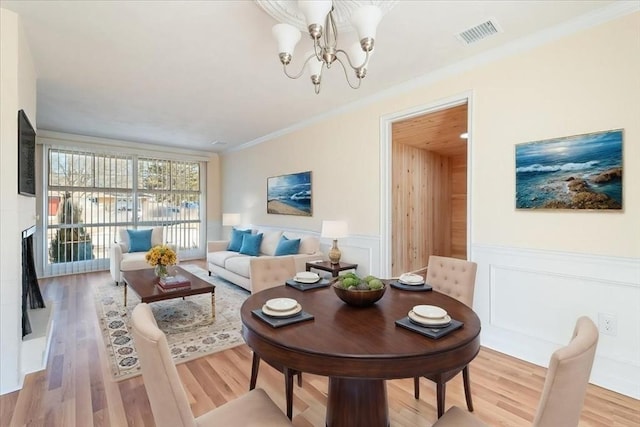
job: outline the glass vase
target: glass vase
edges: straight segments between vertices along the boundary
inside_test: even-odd
[[[154,271],[155,275],[160,278],[166,278],[168,275],[168,269],[166,265],[163,265],[159,264],[155,266]]]

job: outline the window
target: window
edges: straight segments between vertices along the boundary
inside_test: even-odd
[[[45,272],[51,275],[103,269],[108,268],[109,252],[120,228],[148,228],[159,225],[165,226],[164,234],[166,241],[175,244],[182,256],[186,253],[193,255],[205,253],[201,241],[202,218],[200,206],[203,199],[201,188],[201,163],[193,161],[168,160],[139,157],[135,155],[108,154],[66,149],[49,148],[47,152],[48,168],[47,183],[46,226],[47,248]]]

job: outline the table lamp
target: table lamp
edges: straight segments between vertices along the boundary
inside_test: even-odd
[[[347,237],[347,225],[346,221],[332,221],[326,220],[322,222],[322,226],[321,237],[333,239],[333,245],[328,254],[329,259],[332,264],[339,264],[341,252],[338,248],[337,243],[337,239]]]

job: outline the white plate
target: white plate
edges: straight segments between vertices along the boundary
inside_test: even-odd
[[[447,311],[437,306],[429,305],[418,305],[413,307],[412,311],[418,316],[429,319],[441,319],[447,315]]]
[[[319,279],[319,275],[317,273],[304,271],[302,272],[297,272],[295,277],[304,280],[312,280]]]
[[[289,311],[295,308],[298,303],[295,299],[287,298],[275,298],[269,300],[265,302],[265,306],[269,309],[273,311]]]
[[[424,279],[422,276],[415,274],[409,273],[405,273],[401,275],[400,274],[399,281],[402,283],[409,285],[419,285],[424,284]]]
[[[301,283],[315,283],[319,281],[320,280],[320,276],[316,273],[308,272],[298,272],[294,278],[295,281]]]
[[[405,285],[412,286],[420,286],[425,284],[424,280],[422,280],[418,282],[408,282],[401,280],[403,279],[398,279],[398,282]]]
[[[298,314],[303,310],[300,304],[297,304],[293,309],[286,311],[275,311],[268,308],[265,304],[262,308],[262,312],[267,315],[271,317],[285,318],[294,316]]]
[[[445,326],[451,323],[451,318],[449,315],[445,315],[443,318],[437,319],[429,319],[416,315],[413,311],[409,311],[408,316],[410,320],[421,325],[438,327],[436,326]]]

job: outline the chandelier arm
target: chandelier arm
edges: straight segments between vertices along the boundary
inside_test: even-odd
[[[320,61],[324,62],[323,60],[322,53],[323,51],[322,46],[317,38],[313,40],[314,53],[319,62]]]
[[[366,55],[364,62],[359,66],[354,66],[354,65],[351,61],[350,57],[346,51],[342,49],[338,49],[337,51],[336,49],[336,58],[338,53],[342,53],[346,58],[348,62],[349,66],[355,70],[368,67],[367,66],[370,58],[370,53],[369,51],[365,51]]]
[[[299,73],[295,75],[290,75],[287,70],[287,65],[283,63],[283,70],[286,76],[290,78],[291,79],[297,79],[301,77],[305,70],[305,68],[307,64],[312,58],[316,57],[315,54],[311,54],[305,61]]]
[[[354,86],[351,82],[348,75],[347,70],[344,63],[343,62],[340,58],[336,57],[337,62],[339,62],[343,70],[346,79],[349,85],[352,89],[357,89],[361,86],[362,78],[358,78],[358,80],[357,85]]]

